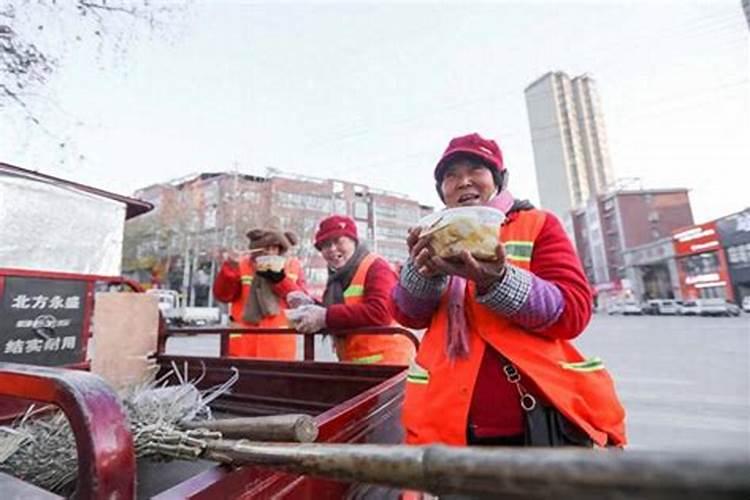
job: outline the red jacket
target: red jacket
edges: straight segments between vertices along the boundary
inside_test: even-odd
[[[242,291],[241,275],[239,266],[235,266],[226,261],[222,265],[214,280],[213,291],[215,298],[220,301],[226,303],[232,303],[240,298]],[[301,273],[296,282],[287,277],[272,287],[275,294],[281,298],[285,298],[289,292],[297,290],[305,291],[306,287],[306,283],[304,273]],[[232,318],[237,321],[243,318]]]
[[[329,329],[347,329],[370,326],[389,325],[393,320],[389,305],[391,289],[397,284],[397,276],[385,260],[378,258],[372,264],[366,275],[365,284],[365,299],[362,303],[353,305],[335,304],[327,307],[326,324]]]

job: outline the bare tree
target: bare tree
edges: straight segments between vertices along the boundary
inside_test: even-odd
[[[0,0],[0,108],[14,106],[21,111],[26,118],[37,125],[41,125],[39,117],[32,104],[54,73],[63,63],[66,55],[78,45],[94,42],[100,47],[108,46],[118,52],[124,51],[142,25],[150,29],[163,25],[169,17],[186,3],[159,4],[145,0]]]

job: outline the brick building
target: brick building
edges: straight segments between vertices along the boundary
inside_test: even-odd
[[[295,231],[302,241],[294,253],[302,260],[312,292],[321,292],[327,277],[326,265],[313,246],[312,241],[318,222],[332,213],[347,214],[355,219],[360,237],[371,249],[395,264],[402,262],[408,257],[405,242],[406,230],[432,209],[405,196],[376,189],[357,183],[287,174],[270,169],[267,176],[246,175],[235,172],[203,173],[137,190],[136,196],[155,205],[155,211],[126,226],[123,270],[140,281],[181,291],[191,304],[212,304],[210,285],[220,263],[222,252],[227,249],[245,249],[247,245],[245,234],[248,229],[268,224],[275,217],[283,229]]]
[[[640,190],[616,190],[590,199],[584,207],[571,212],[568,227],[572,232],[577,249],[589,281],[599,291],[618,293],[631,287],[627,278],[625,256],[628,250],[649,245],[671,236],[673,230],[693,224],[693,217],[687,189],[660,189]]]

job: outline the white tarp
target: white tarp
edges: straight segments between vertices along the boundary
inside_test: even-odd
[[[121,202],[79,191],[71,187],[7,174],[0,172],[0,267],[115,276],[120,274],[126,205]]]

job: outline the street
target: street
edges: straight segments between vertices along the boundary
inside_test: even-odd
[[[576,342],[577,347],[587,355],[601,357],[615,379],[619,394],[626,408],[630,449],[671,450],[729,450],[750,452],[750,315],[744,314],[736,318],[679,317],[669,316],[609,316],[600,313],[595,316],[586,332]],[[216,338],[194,337],[170,340],[168,351],[175,353],[214,355],[218,353]],[[328,343],[321,341],[318,346],[319,359],[334,360]]]
[[[736,318],[653,316],[609,316],[598,314],[576,345],[587,354],[600,356],[611,371],[628,414],[627,422],[631,449],[696,450],[724,449],[750,452],[750,315],[744,314]]]

